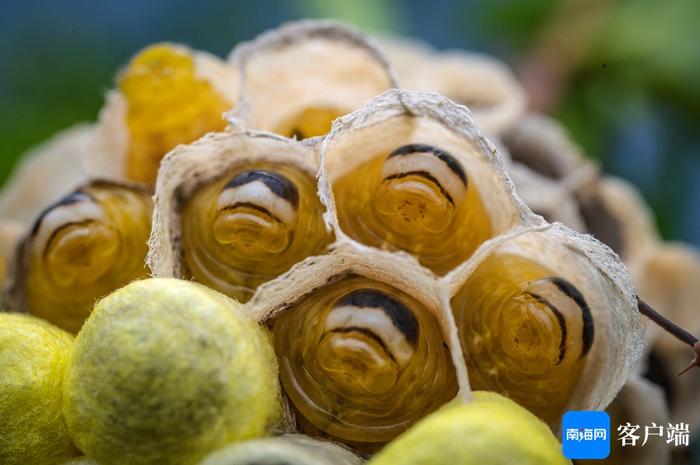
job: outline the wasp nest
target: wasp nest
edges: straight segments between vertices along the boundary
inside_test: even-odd
[[[469,401],[475,389],[500,393],[533,413],[556,433],[565,410],[605,409],[625,385],[611,411],[622,416],[648,386],[637,379],[645,341],[633,278],[642,296],[665,311],[675,306],[683,320],[697,291],[698,263],[675,246],[662,245],[639,196],[621,181],[604,177],[585,159],[556,124],[543,117],[524,114],[524,93],[505,66],[482,56],[439,52],[401,42],[383,42],[389,62],[369,38],[336,23],[304,21],[279,28],[235,48],[227,62],[174,44],[157,44],[138,53],[120,74],[96,125],[67,137],[83,140],[75,146],[81,160],[75,174],[23,207],[20,196],[0,198],[0,217],[12,237],[20,226],[27,230],[14,249],[6,286],[6,303],[13,309],[38,315],[76,333],[98,299],[146,274],[196,281],[245,303],[241,310],[269,328],[279,367],[283,417],[275,432],[311,434],[365,454],[375,452],[447,403]],[[336,457],[328,463],[357,463],[359,459],[345,449],[295,435],[224,450],[207,458],[204,464],[245,463],[283,459],[291,463],[322,464],[326,453]],[[679,349],[650,330],[646,342],[657,340],[652,354],[670,361]],[[687,279],[654,279],[671,270],[689,269]],[[693,390],[682,385],[680,406],[686,406]],[[397,64],[398,83],[388,62]],[[20,179],[12,191],[29,185]]]
[[[375,451],[423,417],[455,397],[468,396],[471,388],[497,391],[517,400],[555,428],[565,409],[602,408],[612,400],[641,353],[641,327],[630,280],[613,253],[599,243],[564,228],[550,225],[530,211],[515,194],[494,147],[480,135],[467,109],[435,94],[393,90],[371,100],[357,111],[338,120],[323,141],[299,142],[265,133],[231,130],[179,148],[166,157],[158,180],[149,265],[156,275],[196,279],[248,300],[245,310],[272,329],[289,413],[289,430],[328,438],[363,451]],[[242,256],[252,253],[261,263],[248,266]],[[319,179],[318,195],[309,185],[317,171]]]

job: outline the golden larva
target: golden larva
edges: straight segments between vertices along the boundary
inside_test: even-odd
[[[242,301],[248,300],[259,285],[281,274],[306,256],[322,252],[331,239],[322,220],[322,206],[316,194],[314,180],[309,174],[289,164],[279,163],[253,163],[240,165],[231,173],[196,192],[182,210],[182,248],[184,260],[193,278]]]
[[[552,270],[528,258],[508,253],[495,253],[481,263],[452,300],[455,317],[470,372],[471,385],[475,389],[496,390],[505,394],[550,423],[557,421],[564,409],[581,374],[583,363],[594,342],[595,328],[591,311],[584,295],[569,281],[559,276]]]
[[[459,161],[448,152],[436,146],[425,144],[407,144],[397,148],[387,155],[381,154],[335,181],[333,189],[341,229],[360,242],[378,247],[411,252],[426,266],[442,275],[469,257],[478,246],[492,236],[492,228],[476,185],[470,182],[468,174]]]
[[[147,248],[146,242],[150,229],[152,205],[149,192],[141,188],[102,181],[94,181],[66,196],[44,211],[36,220],[31,230],[16,248],[10,279],[9,295],[13,307],[48,320],[56,325],[73,333],[78,331],[89,314],[95,301],[133,280],[147,275],[148,271],[144,264]]]

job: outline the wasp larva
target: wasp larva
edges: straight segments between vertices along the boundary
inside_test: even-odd
[[[101,181],[95,181],[65,197],[44,211],[36,221],[29,235],[19,244],[16,254],[15,274],[10,290],[11,299],[18,308],[45,319],[71,332],[77,332],[89,314],[95,301],[133,280],[147,275],[145,260],[147,249],[146,243],[150,229],[152,206],[149,193],[144,190]]]
[[[183,253],[189,271],[196,280],[245,302],[259,285],[283,273],[303,258],[321,252],[332,239],[322,220],[323,208],[317,196],[313,176],[290,164],[266,162],[238,166],[235,171],[202,188],[187,203],[181,216]]]
[[[468,258],[477,247],[492,236],[490,220],[477,189],[462,165],[453,155],[436,146],[424,144],[409,144],[398,147],[389,154],[376,157],[336,180],[333,189],[341,228],[353,238],[369,245],[394,250],[398,249],[412,252],[425,266],[442,275]]]
[[[367,450],[374,450],[398,435],[419,419],[454,397],[457,392],[456,376],[437,320],[423,304],[409,295],[389,285],[359,276],[348,276],[313,292],[276,318],[273,325],[276,352],[280,360],[280,378],[297,414],[299,427],[307,433],[325,436]]]
[[[452,300],[453,309],[469,370],[470,380],[474,389],[494,390],[505,394],[548,422],[556,421],[562,413],[580,376],[584,360],[593,343],[594,335],[593,317],[585,298],[573,284],[532,259],[509,253],[495,253],[487,258],[468,279]]]

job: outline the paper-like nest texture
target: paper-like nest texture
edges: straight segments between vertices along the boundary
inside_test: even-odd
[[[28,228],[41,211],[63,195],[68,193],[88,179],[84,165],[95,130],[94,125],[82,124],[62,131],[22,156],[20,163],[3,189],[0,199],[0,217],[16,221]]]
[[[386,54],[390,63],[396,68],[401,87],[406,89],[438,92],[457,102],[470,108],[480,129],[491,136],[499,136],[512,127],[523,115],[526,105],[525,92],[511,71],[501,62],[489,56],[476,53],[453,50],[442,52],[434,50],[425,44],[407,39],[387,38],[380,42],[380,47]]]
[[[393,72],[382,55],[368,38],[351,27],[331,21],[298,21],[263,34],[253,41],[239,44],[232,53],[230,60],[241,74],[241,93],[238,104],[229,117],[234,124],[247,128],[270,131],[276,131],[283,122],[309,108],[335,109],[342,115],[357,109],[366,101],[385,90],[397,86]]]

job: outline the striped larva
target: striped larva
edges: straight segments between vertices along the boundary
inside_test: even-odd
[[[8,293],[12,308],[46,319],[60,327],[74,333],[78,331],[89,314],[95,301],[133,280],[148,275],[144,263],[147,250],[146,242],[150,229],[152,205],[149,192],[141,188],[102,181],[93,181],[63,198],[42,212],[17,247],[8,279]]]
[[[301,143],[270,134],[226,132],[203,139],[189,146],[181,146],[166,159],[159,175],[159,186],[156,201],[156,228],[152,236],[150,262],[156,275],[194,279],[241,301],[249,300],[259,285],[284,273],[296,263],[308,256],[322,254],[334,238],[323,221],[324,209],[316,193],[315,173],[318,167],[314,149]]]

